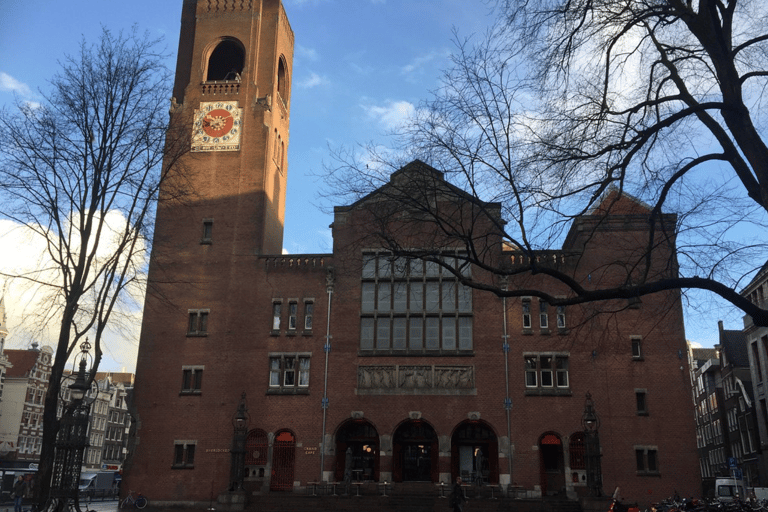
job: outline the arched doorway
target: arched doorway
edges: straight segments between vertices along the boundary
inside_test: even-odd
[[[289,491],[293,489],[293,483],[295,460],[295,448],[296,440],[294,435],[289,430],[281,430],[276,433],[273,445],[272,470],[270,484],[270,490],[275,491]]]
[[[402,423],[396,430],[393,437],[393,480],[397,482],[410,481],[427,481],[438,482],[438,459],[439,453],[437,436],[432,426],[422,420],[409,420]]]
[[[553,495],[565,488],[564,471],[564,464],[562,440],[559,435],[553,432],[548,432],[543,434],[539,439],[538,445],[540,454],[540,466],[542,495]]]
[[[336,435],[336,454],[335,481],[343,481],[347,458],[351,459],[350,475],[353,480],[367,480],[378,481],[379,475],[379,437],[375,427],[365,420],[349,420],[338,429]],[[350,451],[349,457],[345,454]]]
[[[456,428],[451,439],[451,480],[454,481],[457,476],[468,482],[481,481],[485,483],[498,483],[499,474],[498,465],[498,445],[497,436],[488,424],[478,421],[465,421]]]
[[[249,477],[263,478],[265,469],[267,463],[268,443],[268,437],[265,431],[258,429],[254,429],[249,432],[246,438],[245,450],[246,450],[244,462],[246,469],[246,475]]]

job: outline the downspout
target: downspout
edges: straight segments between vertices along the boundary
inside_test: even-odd
[[[507,322],[507,314],[506,297],[502,297],[503,311],[503,342],[502,347],[505,357],[505,395],[504,406],[506,414],[508,447],[507,445],[507,453],[509,480],[510,486],[513,482],[512,475],[512,453],[511,430],[511,416],[512,402],[510,397],[509,376],[509,348]],[[505,292],[507,289],[507,280],[505,277],[502,286]]]
[[[321,405],[323,413],[322,424],[322,435],[320,445],[320,473],[318,481],[323,482],[324,458],[326,448],[325,444],[327,411],[329,404],[327,392],[328,378],[329,356],[331,348],[331,336],[330,331],[331,309],[334,279],[333,273],[333,269],[329,268],[326,273],[326,279],[328,298],[327,325],[326,330],[326,340],[323,349],[325,353],[324,384],[324,390]]]

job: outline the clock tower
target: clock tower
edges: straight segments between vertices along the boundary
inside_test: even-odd
[[[125,464],[124,489],[140,489],[157,503],[204,502],[229,486],[230,417],[247,389],[250,409],[263,408],[252,388],[262,382],[268,363],[267,351],[253,340],[262,339],[252,316],[258,307],[271,307],[269,286],[263,283],[263,260],[282,253],[294,37],[281,0],[184,0],[174,86],[171,103],[165,170],[171,169],[161,188],[151,254],[134,389],[136,430],[129,443],[135,445],[132,456]]]
[[[181,32],[171,112],[173,125],[182,132],[186,129],[190,138],[189,153],[181,163],[189,188],[200,208],[195,228],[203,231],[203,237],[212,239],[215,233],[235,228],[237,251],[253,254],[280,254],[282,250],[290,110],[290,80],[292,68],[294,36],[280,0],[184,0]],[[186,228],[193,220],[185,218],[185,226],[174,226],[173,233]]]

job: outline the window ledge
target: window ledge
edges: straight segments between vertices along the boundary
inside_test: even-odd
[[[271,330],[270,332],[270,336],[279,336],[280,334],[280,330]]]
[[[309,395],[310,393],[308,387],[294,388],[280,388],[276,387],[267,389],[266,394],[269,395]]]
[[[550,329],[548,328],[541,328],[540,330],[540,334],[543,335],[549,335],[550,333]]]
[[[633,356],[632,359],[634,361],[644,361],[644,357],[642,356]]]
[[[188,337],[207,337],[208,335],[207,331],[202,333],[198,332],[189,332],[185,335]]]
[[[636,474],[637,476],[648,477],[661,477],[661,475],[659,471],[637,471]]]
[[[183,390],[178,394],[181,396],[199,396],[202,394],[201,390]]]
[[[531,335],[533,334],[533,330],[529,328],[523,328],[522,330],[522,334],[525,335]]]
[[[200,244],[203,245],[211,245],[212,243],[212,239],[201,239]]]
[[[527,388],[524,394],[527,396],[572,396],[571,388]]]
[[[646,411],[642,412],[637,412],[637,416],[641,416],[648,417],[649,415],[650,414]]]
[[[381,357],[385,356],[418,357],[474,357],[474,350],[457,350],[451,351],[429,350],[420,351],[398,350],[358,350],[358,357]]]
[[[171,469],[194,469],[194,465],[186,464],[175,464],[171,466]]]
[[[558,334],[561,335],[565,335],[569,334],[569,330],[566,328],[558,328]]]
[[[287,331],[286,332],[286,336],[293,337],[297,335],[297,331],[295,330],[289,330]]]
[[[313,331],[311,329],[309,330],[303,330],[301,334],[303,335],[301,336],[311,336],[313,335]]]

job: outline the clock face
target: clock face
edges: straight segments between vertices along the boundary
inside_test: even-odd
[[[242,110],[238,105],[238,101],[221,101],[219,102],[201,102],[200,108],[195,110],[193,129],[192,145],[191,149],[198,152],[209,151],[240,151],[241,123]]]

